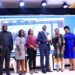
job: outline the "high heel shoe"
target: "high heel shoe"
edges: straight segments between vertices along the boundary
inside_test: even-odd
[[[60,69],[62,73],[63,71],[65,70],[61,68],[62,69]]]

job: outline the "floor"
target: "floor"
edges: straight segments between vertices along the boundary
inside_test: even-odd
[[[64,70],[64,72],[59,71],[61,72],[59,72],[55,71],[46,73],[44,74],[40,71],[37,72],[39,73],[33,73],[33,75],[75,75],[75,71],[68,71],[68,69]],[[15,74],[12,70],[11,75],[18,75],[16,72]],[[24,74],[22,75],[32,75],[28,73]],[[5,73],[2,75],[7,75]]]

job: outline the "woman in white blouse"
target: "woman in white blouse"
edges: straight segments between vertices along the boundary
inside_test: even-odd
[[[21,73],[19,74],[25,73],[26,69],[25,71],[25,43],[24,30],[20,30],[16,39],[16,49],[15,53],[16,53],[15,57],[17,61],[18,72]],[[21,69],[20,70],[20,68],[21,68]]]

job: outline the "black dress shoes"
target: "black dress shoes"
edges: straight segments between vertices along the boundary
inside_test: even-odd
[[[42,70],[42,73],[46,73],[47,71],[46,70]]]

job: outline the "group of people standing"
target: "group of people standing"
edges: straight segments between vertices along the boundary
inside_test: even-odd
[[[36,67],[36,63],[37,59],[36,61],[37,48],[39,48],[40,52],[40,58],[41,70],[43,73],[50,72],[49,58],[50,50],[50,44],[53,44],[54,48],[54,54],[56,58],[57,67],[57,71],[59,71],[60,69],[59,65],[59,61],[61,61],[61,67],[61,71],[64,71],[64,58],[67,59],[69,59],[70,66],[70,70],[75,70],[75,36],[74,34],[70,32],[70,28],[67,26],[64,27],[65,33],[64,37],[62,34],[60,34],[59,28],[57,28],[55,29],[55,33],[54,37],[51,38],[53,39],[48,39],[48,34],[50,33],[46,32],[47,27],[46,26],[45,24],[42,28],[42,31],[39,32],[37,37],[34,36],[34,33],[32,29],[30,29],[28,30],[28,34],[26,38],[25,35],[25,34],[23,29],[19,30],[18,35],[16,38],[16,44],[15,57],[17,64],[17,70],[20,75],[26,73],[27,69],[27,65],[25,59],[26,61],[26,51],[28,56],[29,62],[29,70],[30,74],[33,74],[33,72],[37,73]],[[7,31],[7,25],[3,25],[2,27],[2,31],[0,31],[0,75],[4,74],[3,73],[3,61],[5,57],[5,63],[6,61],[5,66],[7,75],[10,75],[9,66],[10,56],[11,52],[13,49],[13,41],[11,33]],[[45,64],[44,61],[44,56],[45,58]]]

